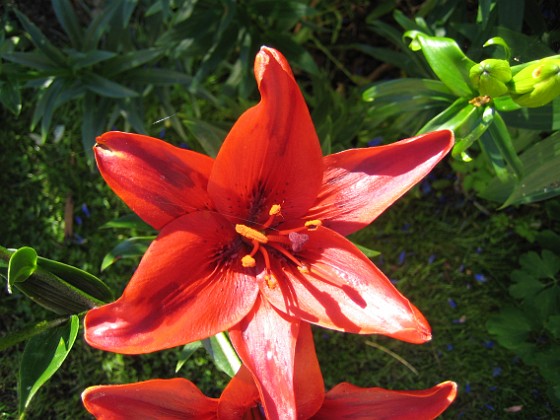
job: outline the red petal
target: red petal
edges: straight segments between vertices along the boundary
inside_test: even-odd
[[[456,383],[448,381],[429,389],[413,391],[395,391],[378,388],[361,388],[348,383],[341,383],[327,393],[323,406],[314,418],[324,420],[332,419],[337,420],[343,418],[389,420],[416,420],[433,419],[439,416],[455,400],[457,389]]]
[[[364,334],[381,334],[412,343],[422,343],[428,341],[431,337],[429,325],[422,315],[392,284],[383,273],[350,242],[346,238],[327,228],[320,228],[309,235],[309,239],[297,257],[310,268],[310,273],[302,273],[292,265],[281,266],[281,260],[271,260],[272,270],[278,281],[277,287],[269,288],[259,275],[260,290],[275,307],[291,316],[332,329]]]
[[[320,145],[310,116],[303,97],[284,57],[277,51],[263,47],[257,56],[255,63],[255,72],[262,99],[259,104],[245,112],[237,121],[228,135],[216,159],[207,189],[218,210],[225,215],[231,215],[234,221],[244,220],[264,222],[272,205],[281,204],[282,214],[286,219],[303,215],[314,202],[320,187],[323,167]]]
[[[320,368],[315,349],[311,327],[308,323],[302,322],[300,326],[297,340],[295,358],[295,375],[294,379],[297,410],[298,419],[308,419],[319,410],[323,403],[325,392],[322,374]]]
[[[299,321],[293,322],[280,314],[265,301],[259,298],[255,306],[248,316],[229,331],[232,343],[245,366],[251,371],[256,382],[266,414],[268,419],[296,419],[296,406],[294,390],[294,364],[296,341],[299,329]]]
[[[256,405],[260,402],[258,389],[249,370],[243,364],[239,370],[226,387],[220,397],[218,407],[218,417],[222,420],[236,420],[243,419],[249,410],[260,410]]]
[[[166,224],[180,215],[209,207],[210,203],[206,190],[213,160],[207,156],[195,152],[177,148],[166,142],[146,136],[119,132],[108,132],[97,138],[97,144],[94,148],[97,164],[104,179],[117,195],[136,213],[146,222],[158,230]]]
[[[136,383],[120,385],[96,386],[87,388],[82,395],[84,407],[99,420],[119,420],[156,418],[161,419],[216,419],[218,402],[216,399],[205,397],[191,381],[180,378],[166,380],[158,379]]]
[[[295,351],[295,365],[294,390],[296,398],[297,412],[298,419],[308,419],[320,409],[324,398],[324,389],[322,376],[316,354],[310,325],[306,323],[301,323]],[[249,370],[243,364],[240,369],[224,391],[219,401],[219,419],[225,419],[236,420],[244,417],[250,409],[258,410],[257,403],[261,403],[258,389]]]
[[[181,217],[165,226],[156,240],[152,243],[122,296],[116,302],[88,311],[85,320],[85,338],[90,345],[108,351],[131,354],[146,353],[172,347],[205,338],[227,329],[238,322],[249,312],[255,301],[258,291],[254,276],[244,274],[244,270],[236,260],[229,261],[227,253],[235,234],[230,224],[223,218],[211,212],[195,212]]]
[[[345,236],[368,225],[393,203],[424,177],[448,152],[453,144],[453,132],[445,130],[426,134],[384,146],[349,150],[324,157],[325,169],[322,188],[313,207],[306,216],[307,219],[321,219],[325,225]]]

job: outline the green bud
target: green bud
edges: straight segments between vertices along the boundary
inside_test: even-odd
[[[510,90],[514,101],[522,106],[529,107],[539,107],[547,104],[560,94],[560,59],[555,59],[545,58],[527,66],[520,71],[513,77]]]
[[[472,83],[479,91],[482,96],[498,97],[503,95],[508,92],[508,88],[506,84],[511,80],[512,76],[511,68],[506,60],[492,59],[487,59],[471,67],[469,74],[469,77]]]

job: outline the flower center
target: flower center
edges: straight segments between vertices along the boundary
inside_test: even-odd
[[[294,263],[301,272],[308,272],[310,268],[293,255],[301,250],[309,238],[309,235],[301,232],[317,230],[323,223],[319,220],[312,220],[305,222],[303,226],[294,229],[282,230],[270,229],[276,218],[282,217],[280,204],[274,204],[269,211],[269,219],[257,229],[243,224],[235,224],[235,231],[246,240],[251,243],[253,247],[250,253],[243,256],[241,260],[243,267],[256,267],[255,255],[259,253],[262,255],[265,267],[265,280],[269,288],[274,289],[277,285],[277,281],[271,269],[269,249],[273,249]]]

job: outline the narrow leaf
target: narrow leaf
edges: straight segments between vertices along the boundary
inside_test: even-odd
[[[25,348],[21,363],[18,385],[19,407],[20,417],[25,412],[35,394],[46,381],[50,379],[53,375],[60,367],[69,353],[74,343],[78,333],[79,327],[79,318],[73,314],[65,325],[58,326],[30,339]]]
[[[228,376],[233,377],[239,369],[241,365],[241,362],[227,336],[223,332],[202,341],[203,345],[216,365],[217,368],[227,374]]]
[[[155,238],[155,236],[147,236],[143,237],[132,237],[121,242],[107,254],[105,256],[102,262],[101,271],[103,271],[120,259],[125,258],[132,258],[141,257],[146,251],[151,243]]]

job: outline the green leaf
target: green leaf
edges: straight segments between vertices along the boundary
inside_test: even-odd
[[[30,339],[25,348],[22,358],[18,384],[19,408],[20,416],[22,416],[36,393],[45,382],[51,378],[60,367],[69,353],[74,343],[78,333],[79,327],[79,318],[73,314],[66,324],[53,328],[42,334],[34,337]]]
[[[546,131],[551,131],[560,130],[560,98],[556,98],[550,103],[544,106],[536,108],[524,108],[511,112],[505,113],[502,115],[507,126],[528,129]]]
[[[83,31],[81,27],[72,5],[69,0],[52,0],[52,6],[55,13],[60,24],[68,36],[73,45],[76,47],[82,44],[83,36]]]
[[[462,98],[458,98],[453,103],[440,113],[434,117],[423,126],[417,133],[417,135],[437,130],[445,126],[450,121],[458,118],[456,114],[461,113],[465,116],[469,111],[471,106],[466,99]]]
[[[455,158],[460,158],[470,146],[484,134],[491,125],[495,115],[495,111],[491,106],[483,107],[471,106],[472,108],[467,107],[457,115],[457,119],[451,119],[449,128],[445,125],[441,128],[448,128],[454,130],[457,140],[452,150],[452,156]]]
[[[113,1],[104,3],[105,7],[94,18],[86,29],[84,37],[84,43],[81,49],[85,51],[96,49],[100,40],[104,33],[109,28],[109,24],[115,14],[120,8],[122,1],[120,0],[115,0]]]
[[[89,296],[101,302],[106,303],[115,299],[112,292],[105,283],[95,276],[86,271],[80,269],[76,267],[57,261],[41,257],[38,257],[38,264],[40,268],[48,271],[63,280],[70,285]]]
[[[185,74],[177,71],[159,68],[137,68],[128,72],[126,76],[130,82],[141,84],[167,85],[178,84],[190,85],[192,82],[192,78]]]
[[[462,51],[453,39],[442,37],[432,37],[417,31],[407,31],[402,37],[411,39],[410,49],[420,48],[429,65],[440,80],[456,95],[462,97],[471,97],[476,96],[476,92],[471,86],[469,76],[469,71],[476,63],[468,58]]]
[[[178,357],[177,363],[175,369],[175,373],[179,372],[179,371],[186,362],[192,355],[195,351],[202,347],[202,341],[196,341],[191,343],[184,345]]]
[[[354,244],[365,256],[369,258],[373,258],[381,254],[379,251],[373,250],[362,245],[355,243]]]
[[[513,281],[517,282],[509,287],[509,291],[511,295],[515,298],[520,299],[524,299],[526,298],[530,299],[540,292],[546,286],[530,274],[524,271],[520,270],[515,270],[511,275]]]
[[[506,206],[517,204],[534,202],[544,200],[556,196],[560,194],[560,132],[557,132],[547,138],[533,145],[520,155],[520,160],[524,169],[524,176],[516,185],[504,204]]]
[[[77,70],[82,68],[89,67],[94,65],[108,60],[118,55],[116,53],[111,51],[97,50],[91,50],[86,52],[74,51],[68,51],[69,56],[72,62],[73,68]]]
[[[68,321],[68,316],[51,320],[43,320],[23,328],[19,330],[7,333],[0,337],[0,352],[23,341],[27,340],[52,328],[56,327]]]
[[[452,98],[452,92],[447,88],[443,82],[427,79],[403,78],[374,84],[363,92],[362,97],[364,101],[369,102],[387,98],[388,101],[393,101],[397,97],[403,95],[407,97],[429,96],[432,100],[435,97],[442,97],[451,102]]]
[[[557,339],[560,339],[560,315],[552,315],[554,316],[550,316],[545,324],[546,329]]]
[[[523,176],[524,166],[517,154],[513,145],[509,131],[500,114],[496,112],[492,124],[489,128],[488,133],[491,137],[499,151],[501,156],[513,171],[516,177],[519,179]]]
[[[8,109],[17,117],[20,113],[22,108],[22,104],[20,90],[18,85],[17,87],[14,83],[6,82],[0,82],[0,101],[3,106]]]
[[[45,55],[38,51],[33,51],[31,52],[20,52],[4,53],[0,54],[3,59],[28,67],[35,68],[33,69],[42,70],[51,73],[59,69],[56,63],[51,60]]]
[[[125,258],[134,258],[141,257],[146,251],[151,243],[155,238],[155,236],[146,236],[142,237],[132,237],[121,242],[107,254],[105,256],[102,262],[101,271],[103,271],[120,259]]]
[[[523,312],[516,308],[507,306],[502,309],[500,313],[491,317],[487,323],[487,327],[490,334],[495,335],[498,342],[503,346],[511,350],[516,350],[527,351],[531,346],[526,341],[531,331],[531,324]]]
[[[29,34],[35,46],[51,61],[58,67],[64,68],[67,67],[66,58],[62,52],[52,44],[36,25],[31,22],[25,15],[17,10],[14,10],[14,12],[27,33]]]
[[[139,50],[131,51],[118,55],[105,62],[103,68],[103,75],[109,78],[145,64],[160,57],[164,51],[158,48],[148,48]]]
[[[227,134],[226,131],[202,120],[188,120],[183,122],[192,134],[202,146],[204,150],[209,156],[214,157],[216,156]]]
[[[93,73],[87,73],[82,78],[82,80],[87,89],[98,95],[111,98],[124,98],[135,97],[139,95],[136,91],[98,75]]]
[[[139,216],[134,213],[131,213],[110,221],[106,223],[100,227],[101,229],[112,228],[138,229],[145,230],[153,230],[153,228],[143,221]]]
[[[37,259],[38,257],[36,252],[33,248],[27,247],[22,247],[12,254],[9,261],[8,272],[8,283],[10,287],[19,282],[20,283],[28,279],[37,269]]]
[[[222,332],[210,338],[202,340],[203,345],[216,365],[217,368],[232,378],[239,369],[241,365],[241,362],[230,342],[227,336]]]

